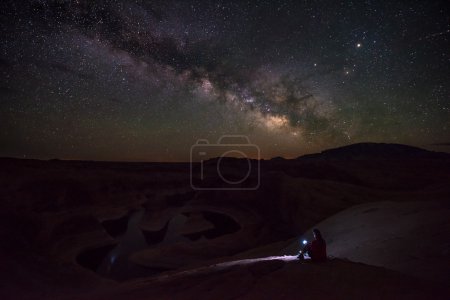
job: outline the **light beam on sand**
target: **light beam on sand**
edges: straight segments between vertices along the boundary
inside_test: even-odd
[[[258,258],[247,259],[231,261],[227,262],[221,263],[214,265],[214,267],[223,268],[224,268],[236,265],[245,265],[264,261],[279,260],[285,261],[289,261],[298,260],[297,256],[285,255],[283,256],[273,256]]]
[[[285,255],[281,256],[270,256],[266,257],[236,260],[215,264],[198,268],[169,274],[165,274],[158,276],[158,280],[166,280],[170,278],[179,277],[189,275],[197,274],[206,273],[210,272],[214,270],[221,270],[229,267],[241,265],[248,265],[259,262],[268,261],[278,260],[287,262],[292,261],[298,260],[298,257],[295,255]],[[147,279],[143,279],[141,283],[145,283]]]

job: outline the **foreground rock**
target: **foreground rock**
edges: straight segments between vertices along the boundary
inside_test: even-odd
[[[450,291],[441,285],[419,280],[399,273],[381,268],[336,259],[322,264],[301,263],[292,256],[283,257],[268,257],[260,259],[252,259],[228,262],[186,271],[164,275],[151,279],[139,280],[122,284],[112,289],[102,290],[85,295],[78,299],[138,299],[446,299]]]
[[[450,243],[448,239],[450,235],[450,203],[446,201],[431,201],[393,202],[385,201],[358,205],[345,210],[319,223],[315,227],[320,228],[327,241],[328,253],[335,256],[403,272],[407,274],[426,279],[447,282],[450,277]],[[299,246],[297,238],[290,246],[279,252],[293,254],[298,252]],[[312,238],[310,229],[304,237],[308,239]]]

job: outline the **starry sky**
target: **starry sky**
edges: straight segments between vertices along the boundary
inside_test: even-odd
[[[262,158],[281,156],[288,158],[358,142],[385,142],[402,143],[444,151],[450,141],[450,13],[444,1],[378,1],[372,0],[350,1],[169,1],[44,1],[7,1],[1,1],[0,88],[0,156],[39,158],[140,161],[189,161],[190,146],[202,137],[213,143],[223,134],[244,134],[260,148]]]

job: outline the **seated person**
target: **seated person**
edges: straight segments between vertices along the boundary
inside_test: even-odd
[[[305,259],[304,258],[304,254],[307,253],[311,258],[312,262],[317,262],[326,261],[327,259],[326,247],[326,243],[321,234],[319,230],[315,228],[314,230],[313,228],[314,240],[311,242],[306,244],[304,248],[299,252],[298,258],[301,260]]]

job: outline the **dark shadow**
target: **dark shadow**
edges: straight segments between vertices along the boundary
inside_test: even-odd
[[[183,235],[187,237],[191,240],[194,241],[199,239],[203,236],[208,239],[212,239],[228,234],[234,233],[241,229],[241,226],[232,218],[224,214],[215,212],[207,211],[202,212],[203,216],[207,221],[211,222],[214,226],[214,228],[199,232],[190,234]]]
[[[193,191],[191,192],[183,193],[167,196],[166,199],[165,198],[167,204],[171,206],[181,207],[194,197],[195,193],[195,191]]]
[[[95,272],[97,272],[97,270],[103,260],[108,254],[116,245],[115,244],[111,244],[87,250],[86,250],[82,252],[78,255],[76,259],[77,263],[84,267],[85,268],[89,269]]]
[[[159,243],[163,241],[168,229],[169,221],[168,221],[162,229],[158,231],[153,231],[141,230],[148,245],[153,245]]]
[[[116,219],[106,220],[102,222],[102,225],[108,234],[113,237],[117,237],[125,233],[127,229],[128,225],[128,221],[131,213],[127,213],[126,215],[120,218]]]

